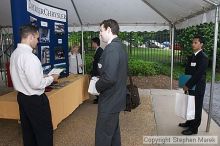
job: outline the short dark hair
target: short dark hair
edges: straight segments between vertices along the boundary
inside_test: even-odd
[[[38,28],[36,26],[29,24],[25,25],[24,25],[19,28],[20,36],[22,38],[28,38],[26,37],[30,34],[34,34],[38,32]]]
[[[199,42],[204,44],[205,43],[204,38],[204,37],[200,35],[196,35],[192,38],[194,39],[198,39],[199,41]]]
[[[92,42],[96,43],[99,47],[100,45],[100,39],[98,37],[94,37],[93,39],[92,37]]]
[[[110,27],[113,34],[114,35],[118,35],[119,31],[119,26],[116,20],[110,19],[106,20],[105,20],[99,25],[102,26],[103,25],[106,30],[108,27]]]

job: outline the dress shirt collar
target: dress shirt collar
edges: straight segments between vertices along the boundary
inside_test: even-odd
[[[201,49],[194,53],[195,54],[195,56],[201,51],[203,50]]]
[[[107,44],[109,44],[113,41],[112,40],[118,37],[117,35],[113,35],[113,37],[109,40]]]
[[[33,49],[28,45],[27,44],[19,43],[17,46],[17,48],[24,50],[22,51],[27,51],[32,53]]]

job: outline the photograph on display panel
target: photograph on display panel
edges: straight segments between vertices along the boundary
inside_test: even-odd
[[[50,43],[50,29],[44,28],[40,28],[39,31],[40,39],[40,43]]]
[[[30,16],[30,21],[31,25],[36,26],[37,26],[37,18]]]
[[[64,50],[62,46],[58,46],[60,47],[55,47],[55,60],[58,60],[65,59],[65,55]]]
[[[65,33],[64,28],[64,24],[63,23],[59,23],[55,22],[54,26],[55,34],[59,35],[63,35]]]
[[[50,63],[50,50],[49,46],[41,46],[41,63],[43,64]]]

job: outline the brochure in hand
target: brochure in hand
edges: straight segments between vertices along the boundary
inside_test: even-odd
[[[53,74],[55,74],[59,75],[64,69],[58,68],[53,68],[48,74],[49,76]]]

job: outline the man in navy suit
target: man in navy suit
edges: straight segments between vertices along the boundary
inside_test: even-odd
[[[100,60],[101,55],[102,55],[103,50],[100,46],[100,39],[97,37],[96,37],[92,39],[92,48],[96,49],[96,50],[93,60],[92,66],[91,77],[95,76],[99,76],[100,75],[98,69],[98,63]],[[95,96],[98,98],[94,99],[93,103],[96,104],[98,103],[99,96]]]
[[[103,21],[100,25],[100,35],[103,42],[108,43],[104,50],[99,62],[98,66],[100,73],[99,79],[96,84],[96,89],[100,94],[98,104],[98,112],[96,125],[95,138],[95,146],[121,146],[120,128],[119,121],[119,117],[120,111],[124,111],[126,106],[126,88],[128,65],[128,59],[127,54],[124,48],[122,43],[118,37],[119,27],[118,23],[115,20],[109,19]]]
[[[189,120],[184,123],[180,123],[179,126],[181,127],[188,128],[182,132],[183,135],[190,135],[197,134],[198,132],[198,127],[200,126],[201,122],[202,111],[204,95],[205,94],[206,82],[206,70],[208,66],[208,59],[207,55],[203,52],[203,47],[204,41],[202,37],[200,36],[195,36],[192,43],[193,53],[191,57],[189,59],[186,65],[185,72],[185,74],[189,75],[193,75],[192,76],[183,88],[184,91],[189,93],[190,95],[194,95],[195,97],[195,119],[193,120]],[[191,89],[195,86],[195,90]]]

